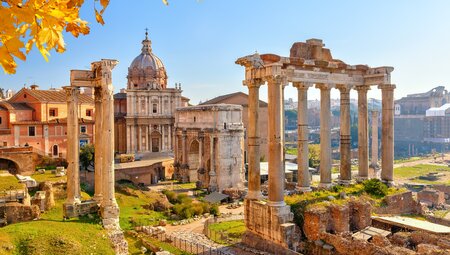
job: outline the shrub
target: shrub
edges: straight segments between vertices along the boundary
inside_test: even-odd
[[[364,191],[370,195],[377,197],[383,197],[387,195],[388,191],[388,186],[380,181],[379,179],[371,179],[363,182],[364,190]]]
[[[166,196],[169,201],[169,202],[173,204],[178,203],[178,199],[176,198],[178,198],[177,194],[173,191],[165,190],[163,190],[163,194],[166,195]]]
[[[215,216],[219,216],[220,212],[219,210],[219,206],[217,204],[213,204],[210,208],[209,212],[211,212],[209,213]]]

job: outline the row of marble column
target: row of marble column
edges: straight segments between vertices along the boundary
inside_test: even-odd
[[[127,101],[128,107],[127,109],[130,109],[129,116],[142,116],[165,115],[172,115],[175,109],[180,106],[178,102],[181,100],[177,97],[156,95],[143,96],[130,94]],[[154,104],[156,104],[156,113],[153,112],[154,108],[153,107]]]
[[[287,83],[282,77],[270,77],[264,80],[260,79],[247,80],[243,82],[249,89],[249,100],[248,113],[249,123],[247,128],[248,136],[248,199],[261,199],[260,184],[260,137],[258,123],[259,115],[259,89],[267,80],[268,88],[268,115],[269,167],[269,204],[276,205],[283,205],[284,187],[285,174],[283,164],[284,128],[283,97],[282,92]],[[352,86],[341,84],[336,85],[319,83],[314,86],[320,90],[320,151],[320,187],[330,187],[332,183],[331,166],[331,132],[330,121],[331,117],[330,102],[330,92],[332,88],[337,88],[340,92],[340,175],[339,183],[348,184],[352,181],[351,166],[350,119],[350,92],[353,87],[358,93],[358,157],[359,161],[358,180],[368,179],[369,158],[368,153],[368,120],[367,93],[370,88],[368,85]],[[298,178],[297,189],[301,191],[311,191],[308,154],[307,92],[313,83],[294,82],[293,86],[298,89]],[[396,85],[384,84],[378,86],[382,92],[382,169],[381,176],[382,180],[389,183],[393,182],[393,139],[394,99],[393,92]]]
[[[152,151],[152,141],[151,136],[154,125],[150,124],[151,125],[127,125],[127,149],[128,153],[135,152],[139,152]],[[171,151],[172,149],[172,129],[173,131],[172,125],[158,125],[159,129],[156,131],[161,133],[158,142],[158,147],[160,152]],[[143,144],[143,137],[146,140]]]
[[[114,102],[112,85],[109,86],[95,87],[95,140],[94,144],[95,152],[95,188],[94,200],[104,209],[108,211],[118,210],[118,208],[114,193],[115,192],[114,183],[114,144]],[[74,205],[81,203],[80,181],[79,170],[79,155],[80,149],[79,134],[78,99],[79,93],[79,87],[65,87],[67,98],[67,159],[68,163],[67,176],[67,197],[66,204]]]

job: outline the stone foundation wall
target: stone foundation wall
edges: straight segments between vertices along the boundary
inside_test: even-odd
[[[445,204],[445,193],[437,190],[426,189],[421,191],[417,193],[417,198],[419,203],[425,203],[427,206],[432,207],[441,205]]]
[[[261,201],[245,200],[245,220],[247,231],[243,238],[243,243],[261,250],[266,249],[269,243],[276,251],[279,248],[295,250],[300,240],[300,234],[295,224],[292,222],[293,218],[293,214],[290,210],[290,206],[270,206]]]
[[[20,222],[29,221],[36,219],[38,219],[40,215],[40,209],[37,205],[33,205],[29,206],[14,202],[15,203],[9,203],[5,205],[6,222],[9,224]]]
[[[408,190],[408,192],[401,193],[393,195],[387,196],[383,199],[384,206],[374,208],[377,214],[395,214],[416,213],[420,213],[420,204],[413,199],[412,192]]]

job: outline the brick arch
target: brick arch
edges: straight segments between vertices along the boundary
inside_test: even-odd
[[[36,163],[39,159],[39,155],[33,151],[33,147],[26,147],[22,148],[8,148],[0,149],[0,159],[8,160],[13,162],[17,166],[16,174],[25,175],[32,175],[35,171]]]

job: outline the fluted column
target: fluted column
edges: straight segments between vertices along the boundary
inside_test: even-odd
[[[138,127],[138,146],[139,146],[138,150],[139,152],[143,151],[142,144],[142,126],[140,125],[136,126]]]
[[[381,179],[391,185],[393,184],[393,173],[394,151],[394,90],[396,86],[392,84],[378,85],[382,92],[382,142],[381,146],[382,158],[382,162]]]
[[[312,86],[312,84],[298,82],[294,82],[293,85],[297,88],[298,96],[298,138],[297,147],[298,151],[297,155],[298,177],[297,185],[296,189],[303,192],[307,191],[311,191],[310,183],[309,162],[309,156],[308,143],[309,137],[308,125],[307,102],[307,94],[308,88]]]
[[[260,177],[260,142],[259,119],[259,90],[260,86],[264,83],[261,79],[255,79],[253,80],[244,81],[244,85],[248,87],[249,94],[248,109],[248,125],[247,130],[248,152],[248,189],[247,198],[257,200],[262,198],[261,190],[260,185],[261,180]]]
[[[127,131],[126,135],[127,139],[126,143],[127,141],[127,154],[131,153],[132,152],[131,145],[131,137],[132,139],[131,132],[131,126],[127,124],[126,129],[127,127],[126,133]],[[97,132],[97,129],[96,130]]]
[[[67,98],[67,160],[68,164],[67,173],[67,197],[66,204],[76,204],[80,203],[81,196],[79,174],[79,136],[78,113],[78,101],[79,89],[76,87],[65,87]]]
[[[279,77],[270,77],[267,79],[268,85],[268,121],[269,119],[268,128],[269,152],[269,188],[268,197],[269,199],[268,204],[272,206],[285,206],[284,197],[284,187],[285,173],[282,168],[281,163],[283,156],[283,142],[284,134],[282,134],[282,123],[283,119],[282,106],[282,79]]]
[[[102,141],[104,140],[102,130],[103,115],[102,112],[102,90],[99,86],[94,88],[95,112],[95,135],[94,152],[95,150],[94,169],[95,178],[94,187],[94,199],[99,205],[102,201],[103,195],[102,196],[103,190],[103,182],[102,178],[103,172],[102,165],[103,143]],[[129,148],[129,143],[127,140],[127,148]]]
[[[358,173],[358,180],[360,181],[368,179],[369,156],[368,153],[368,112],[367,93],[369,89],[370,91],[370,86],[364,85],[360,85],[355,87],[355,89],[358,93],[358,160],[359,164]]]
[[[374,169],[375,168],[378,166],[378,118],[379,112],[375,110],[373,110],[372,113],[372,143],[371,150],[372,148],[371,159],[371,165]]]
[[[330,100],[330,92],[334,85],[335,84],[324,84],[318,83],[315,87],[320,89],[320,153],[320,180],[319,187],[326,188],[330,188],[332,179],[331,168],[331,134],[330,121],[331,117]]]
[[[351,143],[350,120],[350,94],[351,86],[347,85],[340,84],[335,87],[340,90],[340,175],[339,184],[349,184],[351,181]]]
[[[210,136],[210,170],[209,174],[210,178],[209,189],[210,192],[214,192],[218,190],[217,177],[215,166],[215,155],[216,157],[215,146],[214,137],[212,136]]]

